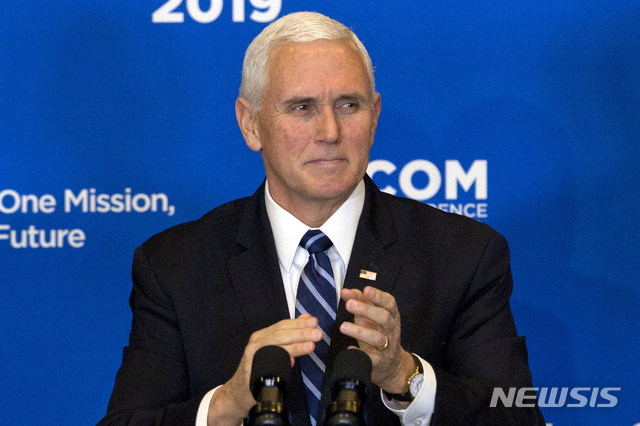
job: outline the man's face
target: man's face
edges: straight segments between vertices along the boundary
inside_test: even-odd
[[[365,173],[380,110],[380,98],[378,94],[371,100],[370,83],[366,68],[355,50],[349,45],[341,41],[318,40],[307,43],[289,43],[274,49],[269,57],[268,77],[262,104],[255,118],[255,137],[246,140],[253,150],[261,150],[272,197],[283,207],[293,213],[302,205],[327,202],[341,204],[350,195]]]

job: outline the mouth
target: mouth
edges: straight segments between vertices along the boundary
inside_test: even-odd
[[[319,165],[331,165],[338,164],[347,160],[340,158],[320,158],[318,159],[311,160],[307,162],[308,164]]]

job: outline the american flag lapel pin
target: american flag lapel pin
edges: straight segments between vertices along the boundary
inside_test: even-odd
[[[372,281],[376,281],[377,273],[375,272],[370,271],[362,269],[360,272],[359,277],[363,279],[366,279]]]

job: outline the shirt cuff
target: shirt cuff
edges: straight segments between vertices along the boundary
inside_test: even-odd
[[[421,388],[416,397],[406,409],[402,409],[397,406],[394,401],[387,399],[382,390],[380,392],[382,401],[387,408],[398,416],[404,426],[429,426],[434,409],[436,390],[437,386],[435,373],[432,367],[429,363],[418,357],[421,363],[424,374],[424,380]]]
[[[203,398],[199,406],[197,413],[195,426],[207,426],[207,422],[209,407],[212,398],[215,392],[220,386],[218,386],[207,393]]]

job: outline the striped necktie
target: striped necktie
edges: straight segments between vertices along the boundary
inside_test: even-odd
[[[322,381],[325,370],[325,363],[331,341],[330,332],[336,317],[336,286],[330,261],[325,251],[332,246],[331,240],[319,230],[309,230],[303,237],[300,243],[310,254],[308,261],[302,272],[297,291],[296,304],[296,317],[307,312],[318,319],[319,323],[318,327],[323,330],[323,339],[316,343],[314,353],[299,358],[303,377],[312,426],[316,426],[318,408],[321,397]]]

